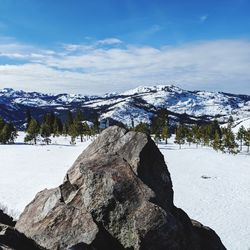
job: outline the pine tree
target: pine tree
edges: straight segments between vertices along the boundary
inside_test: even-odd
[[[228,127],[231,128],[233,127],[234,121],[234,120],[232,116],[229,116],[228,123]]]
[[[5,124],[0,133],[1,143],[6,144],[9,140],[11,136],[11,128],[9,123],[5,123]]]
[[[196,145],[197,149],[199,144],[200,144],[202,136],[200,127],[197,125],[196,125],[192,127],[193,141]]]
[[[13,124],[13,123],[10,122],[9,124],[10,128],[10,133],[9,142],[14,143],[14,142],[18,135],[17,132],[17,130]]]
[[[84,132],[82,121],[80,121],[76,120],[75,122],[74,120],[74,125],[76,129],[77,135],[77,136],[81,136],[80,137],[81,142],[83,142],[83,138]]]
[[[163,128],[168,127],[168,113],[167,109],[163,108],[162,108],[158,110],[157,110],[156,114],[153,118],[151,124],[151,133],[152,133],[158,136],[159,134],[161,137]]]
[[[239,128],[239,129],[237,133],[237,140],[239,140],[240,144],[240,151],[242,151],[242,147],[243,143],[244,135],[246,131],[243,125]]]
[[[235,140],[235,136],[232,130],[230,125],[228,125],[228,127],[223,129],[222,142],[222,151],[234,154],[238,153],[238,146]]]
[[[99,132],[100,128],[99,130],[100,123],[98,117],[98,115],[96,115],[93,122],[93,127],[92,128],[93,134],[99,133]]]
[[[55,117],[53,125],[53,135],[54,137],[62,134],[63,130],[63,125],[60,118],[59,117]]]
[[[148,134],[150,134],[150,131],[147,125],[147,124],[140,122],[139,124],[135,126],[134,131],[143,133]]]
[[[64,129],[66,133],[64,134],[69,134],[69,130],[71,126],[72,125],[74,120],[72,112],[69,110],[67,114],[67,117],[65,123]]]
[[[249,154],[250,142],[250,128],[249,128],[245,131],[243,139],[244,141],[244,143],[247,147],[247,151]]]
[[[83,134],[89,136],[91,135],[91,130],[86,122],[85,121],[82,125],[83,129]]]
[[[5,124],[5,122],[3,118],[1,116],[0,119],[0,132],[2,130]]]
[[[212,146],[214,150],[217,150],[215,151],[221,150],[221,141],[220,136],[218,131],[215,131],[214,141],[213,139],[212,144]]]
[[[14,143],[15,138],[17,137],[17,133],[16,129],[13,124],[14,123],[9,123],[5,122],[0,116],[0,143],[6,144],[7,143]]]
[[[34,144],[36,144],[38,135],[39,135],[40,127],[39,123],[38,122],[38,121],[33,118],[32,118],[30,122],[29,126],[27,130],[27,134],[24,139],[25,142],[34,141]]]
[[[27,109],[26,112],[25,116],[26,114],[26,120],[25,118],[26,124],[25,130],[26,132],[28,128],[31,120],[32,118],[30,109]]]
[[[131,114],[130,116],[131,124],[131,128],[134,129],[135,127],[134,122],[134,118]]]
[[[188,129],[187,132],[186,139],[189,145],[189,147],[194,140],[193,135],[192,131],[193,133],[192,129]]]
[[[165,125],[162,129],[162,135],[161,136],[164,141],[165,139],[165,144],[167,144],[168,143],[169,131],[168,127]]]
[[[40,128],[40,134],[43,139],[44,142],[48,145],[50,142],[51,144],[51,139],[49,138],[51,135],[51,129],[49,125],[49,123],[48,125],[45,121],[44,124],[43,122]]]
[[[176,128],[175,136],[175,140],[174,142],[178,144],[179,144],[179,149],[181,149],[181,145],[185,143],[185,136],[184,127],[181,125]]]
[[[78,108],[76,112],[75,120],[79,121],[83,121],[84,119],[83,115],[80,109]]]
[[[51,113],[47,113],[45,116],[44,114],[43,123],[46,123],[48,126],[50,130],[50,134],[51,133],[55,132],[53,130],[53,128],[56,117],[54,113],[55,112],[49,112]]]
[[[78,133],[76,123],[73,122],[70,126],[68,130],[68,132],[71,137],[71,144],[75,144],[75,140],[78,135]]]
[[[215,119],[212,123],[211,126],[211,134],[210,139],[213,140],[215,139],[216,131],[218,135],[221,140],[222,134],[221,129],[219,123],[218,124],[218,120]]]

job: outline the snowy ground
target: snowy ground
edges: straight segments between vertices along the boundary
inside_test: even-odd
[[[209,148],[200,148],[196,149],[195,146],[184,146],[180,151],[176,145],[171,143],[168,145],[158,145],[164,156],[170,172],[173,183],[175,205],[183,209],[191,218],[199,221],[215,230],[221,238],[227,249],[234,250],[250,250],[250,155],[243,154],[233,155],[218,153]]]
[[[250,155],[240,154],[234,156],[226,154],[218,153],[208,148],[198,148],[185,146],[179,150],[177,146],[170,142],[168,145],[160,144],[159,147],[164,156],[171,174],[174,188],[174,198],[176,206],[180,207],[186,211],[191,218],[198,220],[204,224],[210,226],[218,233],[226,247],[231,250],[246,250],[250,249],[250,161]],[[21,132],[18,140],[18,144],[14,145],[0,145],[0,202],[10,208],[14,209],[17,215],[22,211],[26,204],[32,200],[37,192],[45,188],[57,187],[62,181],[67,170],[72,164],[76,158],[91,141],[90,140],[82,143],[78,142],[75,146],[70,145],[69,138],[62,137],[54,139],[52,145],[35,146],[23,144],[23,135]]]
[[[10,209],[15,211],[9,211],[16,216],[24,209],[25,205],[32,200],[37,192],[45,188],[50,188],[55,187],[62,183],[65,174],[76,158],[91,141],[90,140],[82,143],[79,142],[75,145],[70,145],[70,138],[66,138],[62,137],[52,138],[52,145],[27,145],[23,143],[24,134],[19,131],[19,136],[15,145],[0,145],[0,204],[5,205]]]

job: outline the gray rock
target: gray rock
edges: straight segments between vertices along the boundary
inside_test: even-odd
[[[5,213],[4,212],[4,211],[0,209],[0,223],[11,226],[15,226],[16,222],[13,218]]]
[[[44,249],[36,244],[33,240],[29,239],[23,234],[22,234],[13,228],[13,227],[6,225],[0,223],[0,249],[4,249],[5,250],[9,249],[22,250],[40,250]]]
[[[35,198],[25,209],[15,227],[27,236],[33,239],[47,249],[93,249],[97,250],[106,249],[182,249],[203,249],[203,241],[216,238],[207,235],[212,232],[206,228],[194,226],[188,216],[181,210],[175,207],[173,203],[173,194],[171,178],[161,153],[150,137],[142,133],[128,132],[124,129],[115,126],[107,129],[81,154],[67,173],[63,184],[57,188],[40,192]],[[211,246],[218,247],[206,249],[225,249],[217,239]]]

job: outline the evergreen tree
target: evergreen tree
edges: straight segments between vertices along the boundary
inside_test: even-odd
[[[68,130],[68,133],[71,137],[71,144],[75,144],[75,140],[78,135],[77,127],[75,122],[73,122],[70,126]]]
[[[51,135],[51,129],[49,125],[49,123],[48,125],[45,121],[44,124],[43,122],[40,128],[40,132],[41,136],[42,137],[44,142],[48,145],[50,142],[51,144],[51,139],[49,138]]]
[[[94,119],[93,124],[92,130],[93,134],[99,133],[100,128],[99,130],[99,128],[100,124],[99,119],[97,114]]]
[[[83,126],[82,121],[80,121],[76,120],[75,122],[74,120],[74,125],[76,130],[77,136],[81,136],[80,137],[81,142],[83,142],[84,129]]]
[[[193,130],[191,129],[189,129],[187,130],[186,139],[189,145],[189,147],[194,140],[192,131],[193,133]]]
[[[175,137],[175,141],[173,141],[177,144],[179,144],[179,148],[181,149],[181,145],[185,143],[185,134],[184,127],[181,125],[176,128]]]
[[[222,151],[234,154],[238,153],[238,146],[235,140],[235,136],[231,128],[231,125],[228,125],[228,127],[223,129],[222,138]]]
[[[80,136],[81,142],[83,142],[83,138],[84,132],[83,124],[82,122],[84,118],[83,119],[83,115],[80,109],[77,109],[76,115],[74,120],[73,123],[74,128],[75,132],[76,137],[77,136]]]
[[[168,113],[167,109],[163,108],[162,108],[158,110],[157,110],[156,114],[153,118],[151,124],[151,131],[153,134],[161,136],[163,128],[168,127]]]
[[[9,124],[10,128],[10,133],[9,142],[14,143],[14,142],[17,137],[18,136],[17,131],[14,125],[12,125],[14,124],[10,122]]]
[[[91,135],[91,130],[87,123],[85,121],[82,125],[83,129],[83,134],[89,136]]]
[[[5,124],[5,122],[3,118],[1,116],[0,119],[0,132],[2,130]]]
[[[157,130],[154,136],[154,141],[156,142],[157,146],[158,144],[161,139],[161,137],[158,131]]]
[[[245,131],[243,139],[244,141],[244,143],[247,147],[247,152],[249,152],[250,144],[250,128],[249,128]]]
[[[221,129],[219,123],[217,122],[219,121],[215,119],[212,123],[211,126],[211,130],[210,139],[213,140],[215,139],[216,132],[217,134],[221,140],[222,134]]]
[[[233,127],[234,121],[234,120],[232,116],[229,116],[228,123],[228,127],[231,128]]]
[[[16,129],[12,123],[11,122],[9,123],[5,122],[0,116],[0,143],[6,144],[7,143],[14,143],[15,138],[17,137],[17,133]]]
[[[72,112],[69,110],[67,114],[67,117],[65,123],[64,129],[66,133],[64,134],[69,134],[69,130],[71,126],[72,125],[74,120]]]
[[[47,124],[50,130],[50,134],[51,133],[55,132],[53,130],[53,128],[56,117],[54,113],[55,112],[51,112],[49,113],[48,113],[44,116],[43,121],[43,123]]]
[[[0,137],[1,143],[5,144],[10,140],[11,134],[11,128],[9,123],[5,123],[5,124],[0,133]]]
[[[79,121],[83,121],[84,119],[83,115],[80,109],[78,108],[76,112],[75,120]]]
[[[244,135],[246,131],[244,127],[245,126],[241,126],[238,131],[237,134],[237,140],[239,140],[240,144],[240,151],[242,151],[242,147],[243,143]]]
[[[135,128],[134,123],[134,118],[131,114],[130,116],[131,122],[131,128],[134,129]]]
[[[213,149],[217,151],[220,150],[221,150],[221,139],[218,131],[215,131],[214,141],[213,139],[212,144]]]
[[[53,131],[54,137],[62,134],[63,130],[63,125],[61,119],[59,117],[55,117],[53,125]]]
[[[196,125],[192,127],[193,141],[194,144],[195,142],[196,146],[197,148],[199,144],[200,144],[202,136],[200,127],[197,125]]]
[[[26,114],[26,120],[25,118],[26,124],[25,130],[26,132],[28,128],[31,120],[32,118],[30,109],[27,109],[26,112],[25,116]]]
[[[165,139],[165,144],[169,143],[168,142],[169,132],[168,126],[166,124],[162,129],[162,135],[161,136],[164,141]]]
[[[24,139],[25,142],[34,141],[34,144],[36,144],[38,135],[39,135],[40,126],[38,122],[38,121],[33,118],[32,118],[30,122],[29,126],[27,130],[27,134]]]
[[[146,134],[150,134],[150,131],[147,125],[148,124],[146,124],[142,122],[139,123],[139,124],[135,126],[134,131],[139,132],[145,133]]]

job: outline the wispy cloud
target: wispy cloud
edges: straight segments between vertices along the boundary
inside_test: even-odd
[[[115,38],[105,38],[107,39],[99,40],[95,43],[98,45],[111,45],[120,44],[123,42],[119,39]]]
[[[201,17],[200,15],[200,20],[201,22],[205,22],[208,18],[208,15],[202,15]]]
[[[101,40],[106,42],[95,41],[90,44],[64,44],[56,50],[45,50],[32,46],[19,43],[14,40],[8,43],[0,42],[0,58],[7,58],[13,61],[0,65],[0,88],[5,87],[13,87],[19,89],[49,92],[53,89],[54,92],[73,92],[87,94],[99,94],[112,91],[121,91],[141,85],[177,83],[181,87],[189,89],[204,89],[246,93],[250,95],[250,74],[249,70],[250,66],[250,41],[246,40],[225,40],[207,41],[196,43],[192,43],[181,46],[156,48],[148,46],[134,46],[125,44],[109,38]],[[19,60],[23,62],[17,64]]]

